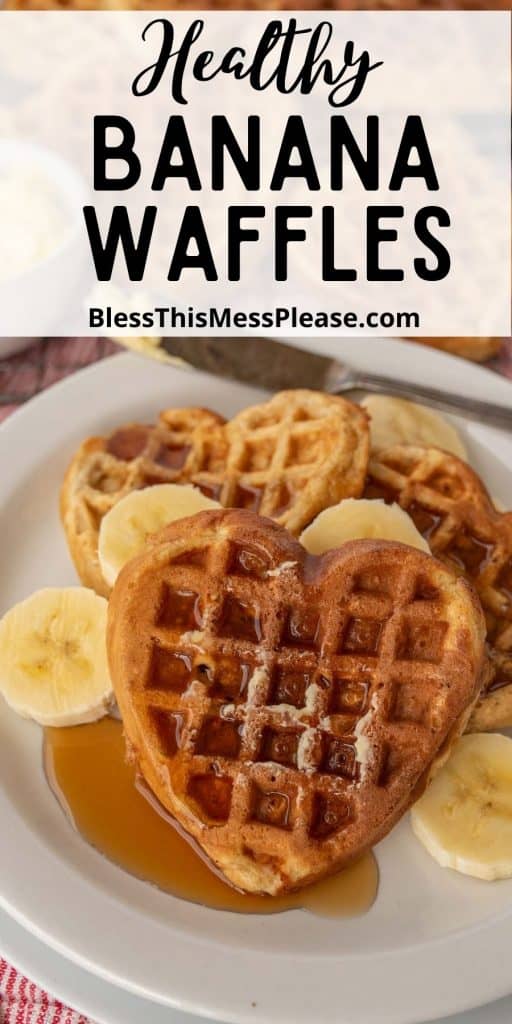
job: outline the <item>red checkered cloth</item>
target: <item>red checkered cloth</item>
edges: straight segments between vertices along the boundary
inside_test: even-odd
[[[494,360],[492,364],[495,369],[503,375],[512,379],[512,339],[509,339],[504,342],[501,354]]]
[[[115,342],[103,339],[78,339],[65,340],[44,340],[37,342],[22,352],[5,360],[1,359],[1,351],[2,343],[0,339],[0,420],[4,419],[8,414],[40,391],[86,365],[119,351],[119,347]]]
[[[66,376],[81,367],[119,351],[115,343],[104,339],[74,339],[70,340],[44,340],[36,343],[24,352],[0,362],[0,420],[41,390]],[[83,1015],[64,1006],[44,992],[0,958],[0,1024],[91,1024]],[[492,364],[494,369],[512,378],[512,340],[504,343],[502,354]]]
[[[4,959],[0,959],[0,1021],[4,1024],[93,1024],[81,1014],[67,1007],[50,996],[8,964]]]

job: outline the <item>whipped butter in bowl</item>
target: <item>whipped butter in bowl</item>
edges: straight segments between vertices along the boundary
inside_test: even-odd
[[[82,208],[86,200],[86,187],[80,176],[66,160],[47,149],[28,143],[0,139],[0,269],[0,335],[4,338],[34,335],[35,325],[39,334],[58,333],[58,325],[68,302],[77,300],[77,292],[84,269],[84,256],[82,224]]]

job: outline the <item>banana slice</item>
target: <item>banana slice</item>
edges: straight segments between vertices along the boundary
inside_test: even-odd
[[[207,509],[220,508],[219,503],[204,496],[200,490],[190,485],[162,484],[144,488],[128,494],[113,507],[102,520],[99,536],[98,551],[101,570],[108,585],[113,586],[120,571],[126,563],[143,550],[148,537],[176,519],[183,518]]]
[[[409,516],[398,504],[386,505],[383,500],[355,499],[349,498],[321,512],[311,524],[301,533],[300,542],[310,554],[319,554],[338,547],[348,540],[368,538],[399,541],[429,553],[430,549]]]
[[[387,396],[371,395],[364,398],[361,403],[370,416],[370,442],[372,452],[378,452],[398,444],[420,445],[437,447],[454,454],[466,462],[468,458],[467,451],[457,431],[444,417],[424,406],[405,400]]]
[[[411,813],[413,830],[427,850],[441,866],[452,868],[462,873],[490,881],[512,877],[512,739],[499,734],[485,733],[464,736],[456,746],[451,757],[413,808]]]
[[[107,663],[106,638],[107,601],[85,587],[43,589],[13,607],[0,622],[0,692],[15,711],[46,726],[72,726],[94,721],[106,714],[114,698]]]

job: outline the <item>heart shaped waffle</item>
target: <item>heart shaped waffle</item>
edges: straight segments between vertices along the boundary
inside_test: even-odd
[[[470,729],[478,731],[512,726],[512,512],[501,513],[496,510],[482,481],[470,467],[455,456],[436,449],[400,445],[379,453],[370,462],[366,496],[398,502],[409,514],[437,557],[473,583],[478,593],[485,613],[490,666],[484,691],[470,722]]]
[[[245,409],[227,423],[215,413],[197,408],[171,409],[162,413],[155,425],[128,424],[108,436],[88,439],[78,449],[65,476],[61,494],[61,515],[72,557],[83,584],[108,597],[109,589],[102,576],[98,556],[98,535],[102,517],[128,492],[157,483],[192,483],[225,506],[249,509],[273,518],[296,534],[322,510],[345,497],[359,497],[364,486],[368,459],[369,436],[367,415],[360,407],[341,398],[307,390],[296,390],[277,393],[270,401]]]
[[[131,756],[157,798],[232,883],[245,891],[276,893],[296,888],[338,869],[382,838],[420,792],[433,768],[463,728],[479,692],[485,627],[479,603],[471,587],[430,556],[401,544],[358,540],[319,558],[309,555],[283,528],[250,512],[222,510],[201,513],[168,526],[119,576],[110,599],[108,644],[111,672]]]

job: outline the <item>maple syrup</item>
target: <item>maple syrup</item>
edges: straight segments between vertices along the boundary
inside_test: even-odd
[[[87,842],[128,872],[174,895],[215,909],[264,914],[274,913],[295,908],[304,909],[323,916],[336,917],[355,916],[368,910],[374,901],[378,885],[378,871],[374,856],[368,853],[336,876],[314,884],[297,893],[278,897],[246,895],[228,885],[177,826],[146,787],[136,780],[134,769],[126,763],[121,723],[112,717],[93,724],[70,728],[45,730],[44,762],[48,783],[70,821]]]

